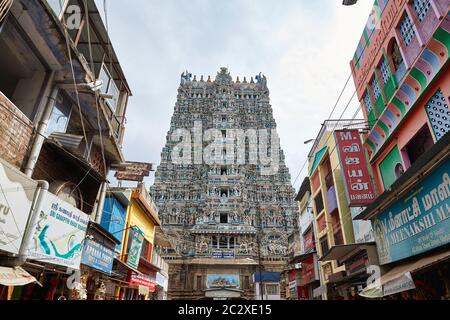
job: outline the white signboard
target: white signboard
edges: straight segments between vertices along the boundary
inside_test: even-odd
[[[355,242],[358,243],[362,243],[375,242],[371,221],[353,220],[353,226],[355,238]],[[351,212],[352,218],[354,218],[366,209],[363,207],[351,207]]]
[[[384,290],[384,296],[387,296],[402,292],[416,289],[416,287],[412,277],[411,273],[408,272],[402,276],[385,284],[383,288]]]
[[[69,267],[75,269],[79,269],[81,260],[83,244],[89,220],[89,216],[74,207],[51,193],[47,193],[43,206],[28,252],[29,258],[52,264]]]
[[[18,255],[34,198],[38,185],[35,181],[30,179],[9,164],[0,159],[0,250]]]

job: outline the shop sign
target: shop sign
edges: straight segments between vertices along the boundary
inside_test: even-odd
[[[358,243],[363,243],[374,242],[375,240],[373,234],[372,225],[370,221],[357,220],[353,219],[366,209],[364,208],[366,207],[351,207],[350,210],[351,210],[352,220],[355,238],[355,242]]]
[[[144,240],[144,235],[142,231],[136,226],[130,230],[131,235],[130,238],[130,248],[128,253],[127,262],[128,265],[137,269],[139,265],[140,255],[141,257],[142,248]]]
[[[141,273],[137,273],[132,271],[130,271],[129,280],[130,285],[133,286],[140,286],[148,288],[150,292],[154,292],[156,289],[156,283],[155,279],[151,277]]]
[[[226,287],[231,288],[239,288],[240,286],[240,282],[239,275],[216,275],[210,274],[212,275],[207,275],[207,288],[222,288]]]
[[[47,192],[44,200],[43,207],[34,231],[33,239],[28,249],[28,258],[56,265],[69,267],[75,269],[79,269],[80,265],[83,245],[89,220],[89,216],[53,194]]]
[[[130,181],[143,182],[144,177],[148,177],[153,169],[153,165],[149,163],[132,162],[128,162],[118,167],[115,177],[116,179],[122,181]]]
[[[114,251],[104,246],[93,240],[88,239],[84,243],[82,258],[81,263],[92,268],[99,270],[106,273],[111,274],[113,265],[114,257]]]
[[[372,221],[380,263],[384,265],[414,256],[450,243],[450,159],[447,159],[442,165],[416,185],[406,196],[397,201],[376,217]]]
[[[161,287],[165,288],[167,284],[168,280],[165,276],[158,272],[157,271],[156,278],[156,284]]]
[[[0,250],[15,254],[18,254],[22,241],[22,235],[24,234],[26,226],[30,213],[35,193],[38,188],[37,182],[28,178],[23,174],[7,163],[0,159],[0,246]]]
[[[363,206],[372,203],[376,198],[369,173],[366,159],[362,145],[359,130],[339,130],[334,132],[338,146],[337,147],[342,170],[343,180],[345,182],[349,206]]]
[[[313,250],[315,250],[315,245],[313,229],[312,228],[303,236],[304,242],[304,252],[309,252]]]
[[[311,257],[307,258],[303,263],[302,261],[302,284],[305,285],[310,283],[316,280],[316,275],[314,263],[314,257],[312,254]]]
[[[367,265],[368,261],[368,258],[366,253],[365,253],[358,255],[346,261],[345,264],[347,276],[350,276],[358,273],[362,271],[362,270],[366,270]]]
[[[383,292],[384,296],[392,295],[394,294],[416,289],[416,287],[412,277],[411,273],[407,273],[397,279],[391,281],[386,283],[383,287]]]
[[[234,251],[214,251],[211,253],[211,257],[215,259],[234,259],[235,257]]]

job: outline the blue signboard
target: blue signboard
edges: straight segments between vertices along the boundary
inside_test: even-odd
[[[109,274],[111,274],[113,265],[114,255],[114,251],[102,245],[95,241],[89,239],[85,239],[81,263],[85,265]]]
[[[381,264],[387,264],[426,252],[433,249],[450,243],[450,158],[441,165],[425,178],[404,197],[392,205],[372,220],[377,247]]]

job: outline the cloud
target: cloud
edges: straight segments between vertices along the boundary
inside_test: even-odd
[[[362,0],[355,6],[345,7],[338,1],[321,0],[313,1],[234,0],[226,1],[200,0],[182,1],[142,0],[125,1],[108,1],[108,20],[112,40],[134,95],[130,100],[127,114],[128,124],[125,135],[124,152],[127,160],[159,163],[176,100],[180,73],[187,68],[194,74],[215,76],[220,66],[228,66],[233,76],[250,77],[262,72],[267,75],[272,105],[287,163],[294,180],[306,158],[310,146],[303,145],[303,141],[314,138],[320,129],[320,125],[328,116],[350,72],[349,62],[354,52],[370,10],[370,1]],[[351,80],[349,86],[334,116],[339,116],[355,88]],[[355,100],[347,113],[353,115],[358,105]]]

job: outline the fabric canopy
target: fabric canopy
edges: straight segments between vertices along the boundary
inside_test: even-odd
[[[0,284],[4,286],[23,286],[32,283],[37,283],[42,286],[35,278],[23,269],[19,267],[13,268],[0,267]]]

